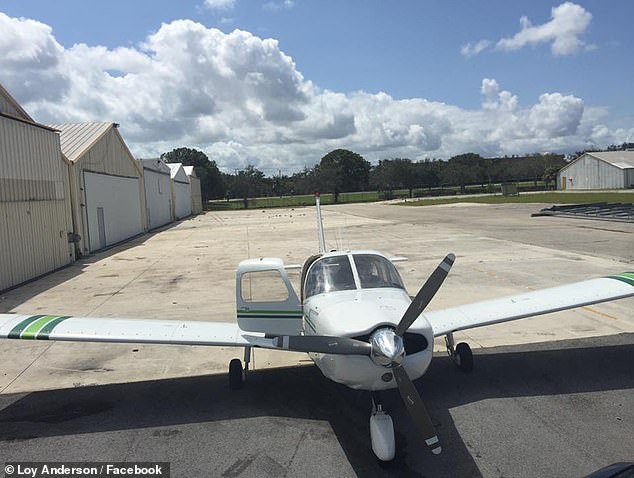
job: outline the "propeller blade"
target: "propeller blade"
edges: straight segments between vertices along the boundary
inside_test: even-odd
[[[370,355],[372,348],[370,343],[346,337],[320,336],[314,336],[309,335],[305,336],[281,336],[274,339],[274,345],[279,348],[301,352],[312,352],[343,355]]]
[[[422,435],[427,445],[431,450],[433,454],[440,454],[442,450],[435,428],[418,392],[406,372],[402,365],[392,369],[398,385],[398,389],[405,405],[417,427]]]
[[[426,281],[412,301],[395,330],[396,335],[402,336],[422,312],[432,299],[439,289],[447,276],[455,260],[455,255],[450,252],[443,260]]]

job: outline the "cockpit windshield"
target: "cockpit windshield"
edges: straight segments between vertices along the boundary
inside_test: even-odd
[[[313,265],[309,271],[306,281],[305,296],[308,297],[326,292],[349,290],[355,290],[356,286],[352,270],[349,259],[347,255],[328,257],[320,260]]]
[[[373,254],[353,254],[354,261],[360,281],[361,288],[377,288],[392,287],[404,289],[405,288],[398,272],[392,262],[381,256]]]
[[[319,259],[310,267],[305,281],[304,296],[308,297],[327,292],[354,290],[358,287],[363,289],[376,288],[396,288],[405,289],[401,278],[393,263],[384,257],[374,254],[355,254],[351,255],[339,255]],[[352,268],[356,268],[359,281],[357,286]],[[352,264],[350,258],[354,259]]]

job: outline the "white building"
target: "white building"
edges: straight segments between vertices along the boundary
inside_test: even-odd
[[[634,188],[634,151],[610,151],[608,152],[589,152],[585,153],[567,165],[558,172],[558,190],[589,190],[612,189]]]
[[[188,176],[184,169],[182,163],[167,163],[167,165],[171,171],[172,212],[174,220],[182,219],[191,215],[192,211],[191,186]]]
[[[73,246],[69,242],[73,232],[69,191],[68,162],[61,153],[59,133],[52,128],[36,123],[9,94],[0,84],[0,291],[9,288],[69,264],[74,260]]]
[[[146,203],[146,213],[148,224],[148,229],[154,229],[169,223],[172,221],[172,202],[170,169],[161,159],[146,159],[141,161],[144,172],[144,187]]]
[[[145,205],[145,195],[142,181],[143,169],[141,164],[134,159],[120,134],[116,123],[79,123],[50,125],[61,132],[61,146],[63,154],[71,161],[70,186],[75,232],[81,236],[78,246],[78,251],[81,255],[98,251],[144,232],[146,228]]]
[[[202,213],[203,209],[202,199],[201,184],[200,180],[196,174],[195,170],[193,166],[184,166],[184,169],[189,179],[191,187],[192,214],[198,214]]]

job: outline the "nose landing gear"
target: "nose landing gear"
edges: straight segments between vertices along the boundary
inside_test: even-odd
[[[378,393],[373,393],[372,400],[372,413],[370,417],[370,434],[372,449],[377,458],[384,462],[388,462],[394,459],[395,455],[395,439],[393,422],[391,416],[383,411]]]
[[[452,358],[459,369],[465,372],[469,372],[473,370],[474,363],[473,360],[473,355],[470,346],[464,342],[459,343],[454,346],[454,342],[453,333],[448,333],[445,337],[445,341],[448,355]]]

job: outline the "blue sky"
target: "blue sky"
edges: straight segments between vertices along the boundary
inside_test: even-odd
[[[634,15],[634,1],[527,2],[491,1],[386,1],[235,0],[91,2],[72,0],[57,2],[26,0],[0,0],[0,9],[9,28],[0,29],[0,80],[38,121],[110,120],[122,123],[122,132],[137,155],[153,155],[180,144],[202,148],[227,169],[251,163],[267,168],[295,169],[313,163],[334,147],[349,147],[374,161],[387,157],[445,157],[469,150],[491,155],[547,151],[571,152],[589,146],[604,146],[613,142],[634,141],[634,65],[630,58],[634,39],[630,23]],[[154,93],[142,98],[135,92],[152,77],[158,78]],[[23,49],[19,59],[2,61],[3,49]],[[197,80],[161,74],[165,69],[178,68]],[[35,19],[42,27],[18,19]],[[278,41],[274,45],[262,41],[268,38]],[[190,59],[178,58],[179,51]]]

